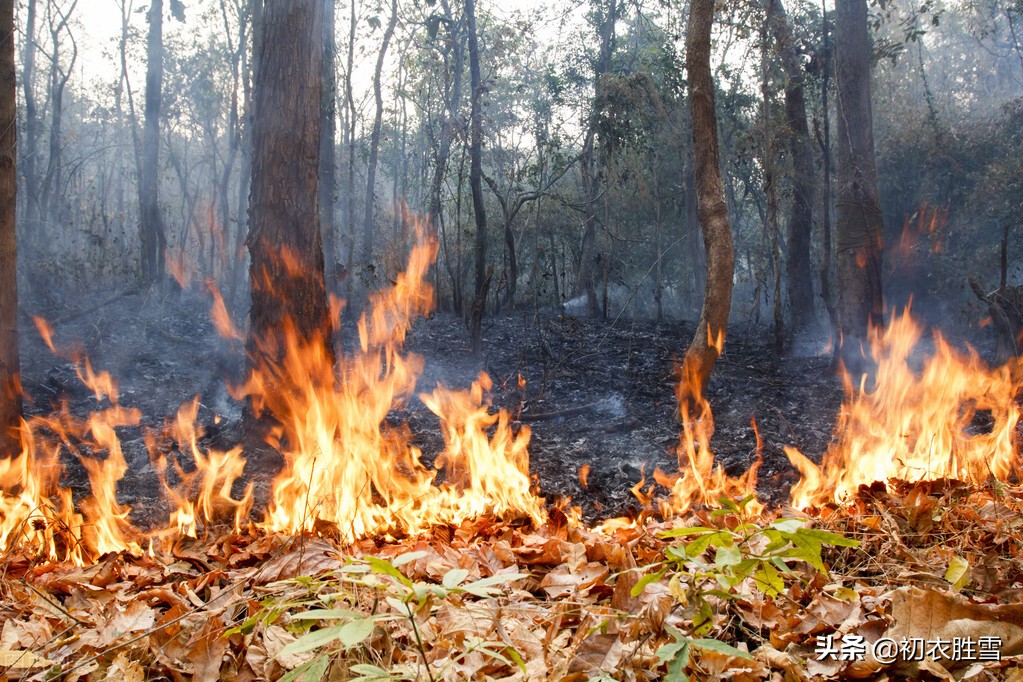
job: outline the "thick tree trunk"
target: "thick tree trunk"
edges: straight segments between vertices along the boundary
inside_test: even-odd
[[[365,216],[363,228],[361,259],[368,265],[373,255],[374,213],[374,203],[376,177],[383,112],[382,87],[382,70],[388,47],[397,22],[397,0],[392,0],[390,17],[384,33],[375,68],[373,83],[375,106],[375,116],[371,134],[369,155],[367,169],[367,182]]]
[[[472,95],[470,121],[470,173],[469,177],[476,229],[475,244],[475,273],[474,296],[470,318],[470,343],[473,354],[478,355],[481,349],[482,335],[482,319],[485,309],[486,297],[491,275],[486,266],[486,245],[487,231],[482,184],[482,163],[481,158],[482,136],[482,114],[481,110],[482,84],[475,14],[475,0],[465,0],[465,11],[467,23],[471,89]]]
[[[159,122],[162,104],[163,54],[163,0],[153,0],[148,13],[149,29],[147,41],[147,68],[145,98],[145,116],[143,134],[141,175],[139,182],[141,257],[141,278],[146,284],[162,281],[164,275],[166,238],[158,197],[159,177],[158,165],[160,137]]]
[[[18,182],[16,164],[16,70],[14,52],[14,0],[0,0],[0,456],[14,456],[20,452],[19,424],[22,412],[18,331],[18,302],[16,268],[16,194]]]
[[[253,362],[268,354],[271,361],[279,360],[284,350],[281,339],[285,323],[292,325],[301,344],[319,344],[332,354],[331,332],[324,280],[324,266],[318,207],[318,166],[322,77],[322,0],[263,0],[262,31],[254,87],[255,115],[253,129],[253,156],[249,239],[252,303],[248,349]]]
[[[602,163],[597,152],[596,115],[595,110],[591,115],[580,161],[581,180],[586,206],[586,214],[581,242],[574,296],[586,295],[588,315],[599,316],[601,310],[596,291],[597,263],[597,204],[601,194]],[[615,26],[618,18],[619,0],[604,0],[608,3],[600,25],[600,48],[594,70],[594,104],[601,99],[603,88],[602,78],[609,70],[615,46]]]
[[[868,325],[882,323],[883,301],[881,274],[883,221],[879,202],[873,138],[870,75],[870,48],[866,0],[836,0],[836,62],[838,147],[836,221],[839,292],[838,313],[843,350],[840,354],[848,366],[859,357],[859,344],[867,335]]]
[[[334,285],[337,273],[336,262],[336,226],[335,217],[336,187],[336,156],[335,152],[336,130],[336,75],[335,0],[324,0],[323,39],[323,86],[321,94],[321,116],[318,207],[325,254],[325,275],[331,289]]]
[[[787,235],[787,289],[791,314],[792,332],[797,333],[814,325],[816,320],[810,252],[813,223],[813,203],[817,194],[817,183],[813,165],[813,156],[806,111],[804,83],[804,71],[786,12],[781,0],[766,0],[770,29],[774,37],[786,76],[784,91],[789,148],[793,167],[793,197]]]
[[[719,340],[723,341],[730,311],[734,268],[733,242],[719,165],[717,128],[713,80],[710,65],[711,28],[713,24],[714,0],[692,0],[686,39],[686,65],[689,79],[699,220],[704,238],[707,261],[707,285],[701,314],[694,337],[684,357],[678,391],[679,402],[689,401],[702,393],[719,353]]]

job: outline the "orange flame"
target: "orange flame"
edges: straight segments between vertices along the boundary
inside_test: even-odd
[[[980,485],[991,476],[1004,482],[1015,469],[1014,432],[1021,413],[1015,399],[1019,387],[1010,365],[989,369],[971,348],[967,353],[958,352],[936,333],[935,349],[919,373],[913,370],[913,355],[924,332],[907,311],[893,319],[887,328],[871,330],[871,355],[878,368],[873,386],[868,388],[865,376],[855,387],[847,373],[844,377],[846,398],[836,426],[836,438],[819,467],[792,447],[785,452],[801,474],[801,480],[791,491],[792,505],[799,508],[846,501],[855,494],[860,485],[897,479],[911,482],[949,478]],[[977,428],[973,418],[983,415],[986,425]]]
[[[336,374],[327,351],[320,343],[302,344],[291,325],[283,330],[288,348],[277,366],[268,361],[253,372],[239,394],[249,396],[257,410],[268,410],[281,424],[281,437],[277,443],[287,463],[275,483],[264,527],[287,532],[311,531],[318,521],[332,523],[346,540],[386,532],[415,533],[439,523],[455,523],[483,513],[526,516],[539,523],[544,517],[542,502],[531,494],[528,470],[528,428],[514,432],[507,411],[490,412],[482,398],[490,383],[485,374],[467,391],[454,391],[441,386],[419,398],[440,418],[447,448],[436,460],[435,467],[443,470],[443,485],[433,485],[437,472],[424,467],[407,426],[390,424],[388,414],[411,399],[423,364],[422,357],[399,352],[414,317],[430,311],[434,293],[425,278],[437,252],[437,241],[423,238],[412,250],[407,271],[398,275],[392,287],[371,295],[371,310],[358,321],[359,352],[339,358]]]
[[[657,469],[654,473],[655,480],[672,490],[670,499],[662,501],[659,512],[664,516],[680,515],[697,505],[716,506],[722,497],[743,498],[756,492],[756,479],[760,459],[740,478],[729,477],[720,465],[716,465],[710,441],[714,431],[713,413],[696,372],[680,372],[680,381],[675,385],[682,427],[679,446],[675,449],[678,459],[678,474],[666,474]],[[720,356],[724,349],[725,331],[721,328],[715,334],[708,324],[707,331],[708,343]],[[753,513],[758,513],[763,507],[754,501],[747,507]]]

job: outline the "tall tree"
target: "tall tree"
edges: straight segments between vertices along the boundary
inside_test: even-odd
[[[859,352],[858,342],[865,338],[869,324],[880,324],[883,314],[883,301],[881,272],[883,220],[879,200],[872,125],[871,84],[871,53],[866,0],[836,0],[835,38],[837,95],[837,155],[836,222],[838,274],[838,314],[843,350],[840,355],[848,364],[856,359]]]
[[[333,282],[336,275],[336,227],[334,213],[336,197],[336,156],[335,152],[336,134],[336,73],[335,0],[324,0],[323,39],[323,87],[321,95],[321,120],[319,174],[319,195],[318,200],[321,229],[324,243],[326,276],[328,281]]]
[[[792,332],[798,332],[812,326],[816,321],[810,252],[813,223],[813,206],[818,186],[813,165],[812,141],[809,134],[805,96],[805,72],[787,13],[781,0],[767,0],[769,27],[773,35],[785,74],[784,94],[788,141],[793,173],[793,198],[790,210],[787,238],[787,289],[791,314]]]
[[[62,225],[67,217],[67,199],[64,188],[64,150],[65,142],[63,132],[64,110],[64,96],[78,56],[77,44],[70,30],[70,20],[79,0],[73,0],[67,5],[47,3],[47,14],[52,50],[49,56],[50,66],[49,101],[50,125],[47,163],[39,188],[39,200],[42,216],[49,225]],[[62,45],[65,32],[70,40],[71,48],[66,65],[62,63]]]
[[[15,456],[19,451],[19,423],[21,416],[21,401],[16,264],[16,194],[18,182],[16,168],[16,72],[14,52],[14,0],[0,0],[0,456]]]
[[[382,73],[388,47],[398,19],[397,0],[391,0],[391,13],[382,40],[374,72],[373,87],[375,106],[375,115],[371,133],[369,155],[367,167],[367,180],[366,201],[363,228],[361,258],[367,265],[373,254],[374,212],[374,201],[376,178],[383,113],[382,84]]]
[[[138,186],[140,213],[141,277],[144,282],[151,283],[163,280],[165,268],[166,235],[159,203],[159,172],[160,118],[162,109],[163,59],[163,0],[152,0],[147,16],[149,27],[147,39],[147,64],[141,162],[141,173]],[[179,20],[184,20],[184,10],[179,0],[169,0],[171,10]]]
[[[25,105],[25,133],[23,144],[22,172],[25,183],[25,213],[27,233],[32,241],[42,238],[37,232],[40,215],[39,195],[40,191],[37,164],[39,153],[39,114],[35,90],[36,36],[37,0],[28,0],[25,24],[25,44],[23,50],[23,71],[22,86]]]
[[[461,269],[452,267],[448,254],[442,203],[442,191],[447,172],[452,143],[462,129],[459,111],[462,95],[462,73],[464,69],[464,33],[461,29],[461,23],[454,19],[447,0],[440,0],[443,16],[443,22],[448,32],[448,40],[438,41],[445,65],[444,74],[445,110],[441,130],[434,143],[435,148],[433,170],[429,192],[429,217],[432,229],[441,234],[441,242],[444,247],[445,260],[452,283],[452,302],[457,314],[463,314]]]
[[[586,204],[586,213],[577,269],[575,296],[586,296],[588,314],[594,317],[600,313],[600,307],[596,292],[597,256],[597,204],[601,194],[601,163],[596,148],[597,126],[597,111],[592,111],[580,159],[582,187]],[[600,38],[599,52],[594,65],[594,104],[603,100],[604,76],[610,69],[612,56],[614,52],[616,39],[615,27],[619,11],[619,0],[601,0],[607,4],[603,10],[598,6],[598,29]]]
[[[694,338],[687,350],[683,362],[678,392],[680,403],[690,400],[702,392],[718,357],[728,321],[731,304],[734,269],[734,248],[723,184],[720,172],[714,86],[710,65],[711,37],[715,0],[692,0],[686,37],[686,68],[689,75],[689,91],[694,151],[698,214],[704,239],[707,262],[707,280],[702,310]]]
[[[473,354],[478,354],[481,348],[482,336],[482,321],[491,273],[486,267],[486,219],[482,186],[482,162],[481,158],[482,138],[482,117],[481,102],[483,90],[475,13],[475,0],[465,0],[465,11],[467,26],[470,79],[472,94],[470,120],[470,185],[476,229],[475,244],[475,269],[474,298],[470,315],[470,343]]]
[[[356,133],[357,109],[354,94],[353,79],[357,24],[357,0],[349,0],[349,26],[347,48],[345,79],[345,123],[344,127],[347,162],[346,189],[344,196],[346,207],[346,269],[349,274],[347,296],[351,300],[352,276],[356,246],[356,222],[355,181]]]
[[[278,343],[282,330],[289,321],[302,342],[320,344],[330,352],[330,326],[324,279],[324,261],[318,211],[318,169],[323,53],[322,26],[323,0],[262,0],[261,33],[254,86],[253,158],[250,203],[250,231],[248,240],[252,297],[248,346],[250,357],[257,359],[264,353],[284,353],[283,346]]]

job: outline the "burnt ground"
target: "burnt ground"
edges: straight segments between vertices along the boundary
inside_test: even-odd
[[[669,472],[678,468],[674,448],[678,441],[672,373],[673,361],[693,335],[693,324],[619,320],[615,323],[533,311],[489,319],[485,329],[483,361],[471,357],[462,321],[447,314],[416,322],[406,348],[425,357],[426,367],[417,390],[430,392],[438,380],[454,387],[466,387],[482,368],[493,377],[493,404],[508,408],[532,427],[531,468],[545,498],[571,497],[591,520],[628,513],[638,505],[628,489],[657,466]],[[155,475],[143,441],[144,429],[159,430],[181,404],[199,395],[199,421],[207,432],[203,444],[225,448],[241,441],[242,405],[228,396],[224,379],[238,381],[244,366],[241,345],[217,338],[209,321],[209,299],[196,294],[129,293],[116,298],[97,296],[83,302],[26,304],[22,338],[23,384],[31,397],[30,414],[48,413],[52,405],[65,400],[74,414],[85,415],[98,404],[77,378],[72,361],[55,356],[46,348],[27,315],[40,313],[54,324],[57,349],[83,348],[97,370],[109,370],[119,381],[122,405],[138,408],[143,414],[141,426],[119,430],[129,470],[119,487],[120,501],[133,507],[133,519],[142,527],[166,518]],[[830,374],[828,357],[773,358],[765,331],[733,331],[708,390],[717,425],[712,447],[728,473],[741,474],[754,459],[756,439],[750,420],[755,417],[764,441],[764,463],[760,477],[761,498],[782,502],[796,476],[781,448],[792,444],[817,460],[827,447],[841,395],[840,383]],[[427,460],[443,446],[436,417],[416,398],[392,418],[407,420]],[[88,490],[84,468],[69,455],[65,480],[79,496]],[[261,458],[257,479],[272,478],[273,459]],[[589,464],[588,489],[581,486],[579,469]],[[517,385],[520,372],[526,382],[524,391]]]

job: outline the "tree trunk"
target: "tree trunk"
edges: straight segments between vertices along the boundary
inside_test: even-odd
[[[690,401],[702,393],[718,356],[727,326],[731,303],[734,266],[733,242],[719,165],[717,128],[713,80],[710,65],[711,32],[714,12],[714,0],[692,0],[686,39],[686,64],[689,80],[699,220],[704,238],[707,261],[707,283],[702,310],[694,338],[685,354],[677,393],[680,403]]]
[[[233,250],[232,269],[228,302],[233,309],[236,299],[238,287],[243,275],[243,268],[245,261],[245,246],[248,236],[248,208],[252,161],[251,131],[254,119],[252,84],[261,33],[262,6],[260,0],[244,0],[249,10],[249,32],[251,45],[250,49],[240,49],[241,60],[240,71],[244,102],[245,118],[239,121],[239,145],[241,153],[238,188],[238,222]]]
[[[16,456],[20,451],[19,424],[22,412],[18,331],[18,304],[16,266],[16,193],[18,183],[16,164],[16,71],[14,51],[14,0],[0,0],[0,456]]]
[[[23,144],[22,174],[25,180],[25,206],[26,234],[30,235],[29,242],[34,247],[38,247],[42,241],[40,218],[39,178],[36,164],[39,157],[39,114],[35,94],[35,60],[36,52],[35,29],[37,13],[37,0],[28,0],[26,18],[23,75],[22,85],[25,104],[25,134]]]
[[[159,204],[159,173],[158,169],[160,136],[159,123],[161,112],[163,68],[163,0],[153,0],[148,13],[149,29],[147,41],[147,67],[145,97],[145,116],[143,133],[142,172],[139,181],[141,256],[141,277],[143,282],[151,284],[162,280],[164,273],[164,253],[166,246],[166,236]]]
[[[346,258],[347,285],[346,296],[350,302],[352,295],[354,260],[356,245],[355,163],[357,110],[354,95],[353,77],[356,33],[357,27],[356,14],[357,0],[349,0],[349,28],[347,50],[345,81],[345,99],[347,124],[345,128],[347,155],[347,170],[345,199],[346,205],[346,235],[347,239]]]
[[[582,187],[586,203],[586,215],[581,243],[574,296],[586,296],[588,314],[595,317],[600,314],[600,307],[596,292],[597,242],[597,203],[601,194],[602,163],[596,151],[596,111],[592,111],[580,161]],[[600,48],[594,70],[594,90],[593,107],[600,100],[603,89],[603,77],[609,70],[615,44],[615,26],[618,16],[619,0],[606,0],[607,8],[600,25]]]
[[[823,133],[817,128],[815,120],[815,129],[822,156],[823,176],[822,209],[822,260],[820,269],[821,297],[828,313],[831,332],[833,337],[837,326],[837,315],[831,285],[832,261],[831,198],[831,144],[828,94],[830,85],[831,53],[831,44],[825,0],[821,0],[822,19],[821,23],[822,33],[821,37],[823,58],[821,90],[821,114]]]
[[[470,343],[473,354],[478,355],[481,349],[482,333],[482,319],[485,309],[486,296],[490,281],[490,274],[486,267],[486,219],[482,186],[482,165],[481,158],[482,136],[482,116],[481,111],[482,85],[475,15],[475,0],[465,0],[465,11],[467,23],[471,86],[472,92],[470,123],[471,134],[470,145],[470,173],[469,177],[476,229],[475,244],[475,273],[474,296],[471,313],[470,326]]]
[[[335,221],[336,183],[336,159],[335,150],[336,128],[336,75],[335,0],[324,0],[323,39],[323,82],[320,111],[321,115],[318,210],[325,254],[325,274],[329,289],[334,287],[337,275],[336,260],[336,225]]]
[[[836,64],[838,143],[836,222],[839,293],[838,312],[843,351],[841,355],[848,368],[859,357],[859,344],[867,335],[868,325],[882,323],[883,301],[881,276],[883,220],[879,202],[873,138],[870,75],[870,48],[866,0],[838,0],[836,4]]]
[[[784,91],[789,148],[793,167],[793,195],[787,237],[787,289],[791,314],[792,332],[796,333],[814,325],[816,320],[810,252],[813,223],[813,205],[817,192],[817,185],[807,119],[804,86],[804,70],[782,0],[766,0],[769,27],[773,36],[786,76]]]
[[[50,57],[50,113],[49,152],[46,169],[40,185],[39,201],[41,214],[47,223],[58,226],[63,225],[68,213],[64,187],[63,134],[63,97],[77,58],[77,44],[71,40],[71,53],[66,70],[61,66],[60,51],[60,40],[62,32],[69,31],[69,22],[77,4],[77,0],[66,8],[53,6],[50,18],[50,33],[53,51]],[[64,230],[58,230],[53,238],[58,239],[64,237]]]
[[[770,242],[773,279],[773,290],[774,354],[779,355],[784,351],[784,326],[783,303],[781,280],[782,258],[779,233],[777,192],[776,188],[777,170],[775,163],[775,139],[770,86],[768,51],[770,46],[768,39],[768,24],[772,23],[774,6],[774,2],[769,0],[764,24],[761,35],[761,90],[763,102],[764,132],[764,192],[766,200],[766,217],[767,229]]]
[[[429,217],[432,228],[436,233],[439,227],[443,233],[444,225],[442,210],[442,189],[449,162],[451,146],[461,128],[458,112],[461,103],[462,87],[462,74],[464,63],[463,36],[458,29],[459,23],[453,20],[446,0],[440,0],[446,16],[450,40],[448,44],[452,52],[454,60],[449,72],[451,76],[450,96],[446,103],[446,118],[438,140],[429,198]],[[452,304],[457,315],[463,314],[460,264],[457,269],[451,266],[445,237],[445,260],[452,283]],[[458,235],[461,235],[461,226],[457,218],[455,224]],[[460,199],[460,182],[458,199]]]
[[[250,280],[252,292],[251,323],[247,345],[252,363],[266,356],[271,361],[278,361],[285,350],[281,339],[285,323],[292,325],[300,343],[320,345],[332,354],[331,331],[325,291],[323,253],[318,210],[318,159],[320,144],[323,0],[263,0],[262,31],[254,88],[253,162],[250,202]]]
[[[382,86],[381,80],[383,65],[388,47],[397,22],[397,0],[392,0],[390,17],[384,33],[374,72],[373,86],[375,105],[375,116],[371,134],[369,155],[367,169],[367,182],[365,216],[363,227],[361,258],[364,265],[368,265],[373,255],[374,209],[374,201],[377,165],[383,113]]]

